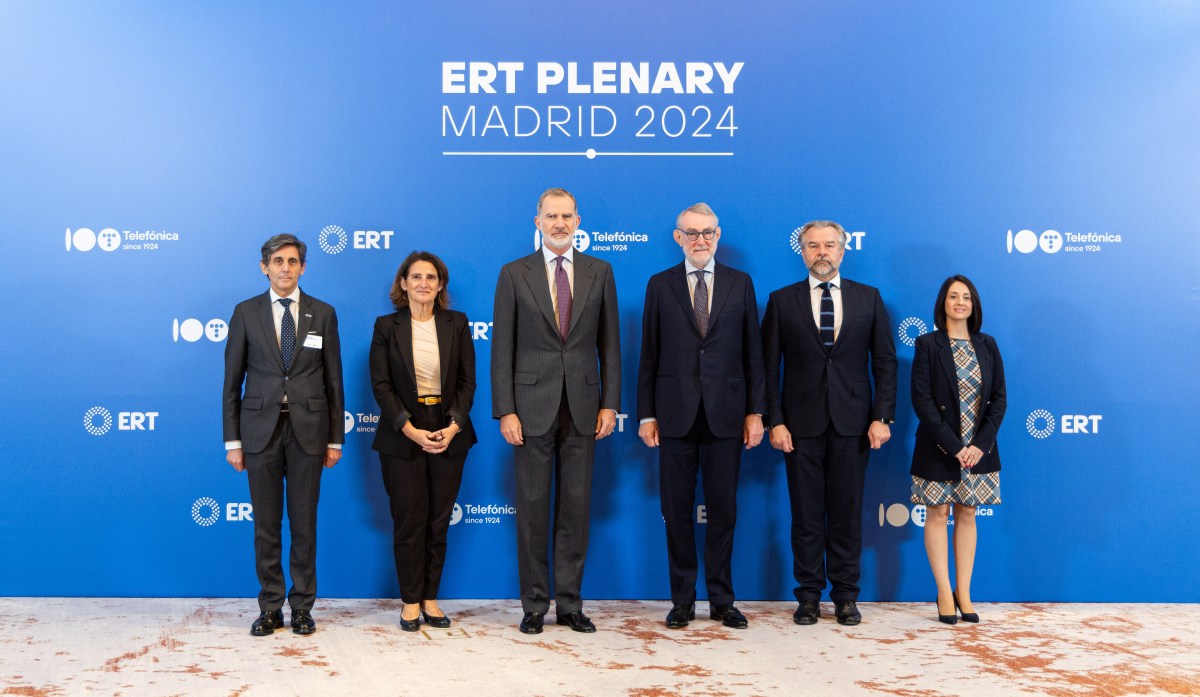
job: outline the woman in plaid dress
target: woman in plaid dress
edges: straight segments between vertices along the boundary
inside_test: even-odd
[[[994,338],[979,331],[982,323],[982,306],[974,284],[966,276],[954,275],[942,284],[934,309],[937,330],[917,338],[911,380],[912,403],[919,420],[911,467],[913,503],[926,505],[924,543],[936,584],[939,621],[956,624],[959,611],[964,621],[979,622],[969,593],[977,538],[975,516],[976,506],[1000,504],[1000,458],[996,438],[1007,406],[1003,363]],[[951,586],[947,526],[951,505],[954,517],[955,584]]]

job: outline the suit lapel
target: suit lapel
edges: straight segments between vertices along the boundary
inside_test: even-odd
[[[594,271],[590,259],[577,252],[573,255],[574,273],[574,285],[572,293],[572,310],[569,325],[568,335],[573,331],[582,315],[581,306],[588,296],[590,288],[594,281]]]
[[[716,283],[714,274],[713,282],[709,287],[712,294],[711,308],[709,313],[708,332],[711,333],[721,313],[723,306],[728,298],[731,294],[731,285],[732,274],[728,273],[728,269],[726,269],[719,264],[714,266],[714,270],[723,270],[721,283]]]
[[[955,386],[954,389],[956,393],[958,381],[957,370],[950,345],[950,341],[947,333],[943,331],[937,331],[935,337],[935,341],[937,348],[938,361],[941,366],[949,385]]]
[[[795,286],[795,294],[794,301],[800,309],[801,321],[817,344],[824,350],[824,344],[821,337],[819,328],[816,323],[813,314],[811,294],[812,290],[807,276],[805,280]]]
[[[840,288],[842,311],[841,331],[838,332],[833,345],[830,350],[831,353],[835,352],[842,343],[841,339],[845,336],[845,330],[848,325],[848,321],[856,307],[856,298],[854,284],[842,278]]]
[[[546,319],[557,333],[558,329],[558,323],[554,313],[553,304],[549,289],[546,266],[543,254],[540,250],[533,255],[526,258],[526,264],[523,274],[527,289]]]
[[[268,292],[260,296],[258,315],[260,322],[260,330],[266,339],[267,345],[273,347],[271,354],[279,372],[284,373],[281,351],[275,329],[272,303],[270,293]]]
[[[412,353],[413,342],[411,320],[411,313],[409,307],[405,307],[396,312],[394,323],[394,344],[402,359],[411,384],[415,385],[415,371]]]
[[[668,286],[679,303],[686,317],[690,318],[690,326],[698,332],[698,327],[696,323],[694,306],[690,296],[689,285],[687,278],[686,266],[681,262],[678,266],[673,268],[668,278]]]
[[[451,343],[454,339],[452,332],[452,318],[448,312],[436,312],[435,316],[440,366],[441,395],[446,395],[446,383],[449,370],[449,356]]]

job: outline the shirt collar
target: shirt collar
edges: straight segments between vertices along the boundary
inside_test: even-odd
[[[715,258],[711,258],[708,264],[702,269],[696,267],[685,257],[684,263],[685,265],[685,272],[689,275],[696,271],[702,270],[715,275]]]
[[[808,278],[810,290],[818,289],[819,284],[823,282],[811,275]],[[840,274],[836,275],[829,281],[832,287],[840,289],[842,282],[840,278]]]
[[[282,298],[285,297],[289,298],[298,304],[300,297],[300,290],[298,285],[289,296],[281,296],[275,292],[273,288],[269,289],[270,298],[273,304],[277,302]]]
[[[546,245],[544,243],[541,248],[543,252],[544,260],[546,264],[554,263],[556,258],[558,255]],[[564,258],[564,262],[568,262],[573,264],[573,260],[574,244],[568,246],[568,247],[562,255]]]

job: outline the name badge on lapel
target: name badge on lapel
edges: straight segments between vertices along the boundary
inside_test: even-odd
[[[323,349],[323,338],[321,335],[313,334],[307,334],[303,344],[304,349],[305,348]]]

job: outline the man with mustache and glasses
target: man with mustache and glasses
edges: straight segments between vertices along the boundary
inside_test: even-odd
[[[793,572],[798,585],[794,592],[800,605],[792,616],[798,625],[815,625],[820,614],[819,601],[828,581],[838,624],[857,625],[862,619],[856,603],[859,591],[863,488],[869,449],[878,449],[889,440],[896,407],[897,363],[888,315],[878,289],[841,278],[839,270],[849,235],[834,221],[818,220],[804,224],[799,233],[802,255],[809,272],[808,279],[771,293],[762,326],[767,387],[769,438],[772,446],[784,453],[792,515]]]
[[[746,273],[718,263],[714,257],[721,235],[717,216],[707,204],[697,203],[678,215],[673,239],[682,249],[684,261],[652,277],[646,286],[638,386],[639,435],[647,446],[659,448],[660,500],[666,528],[672,608],[665,619],[668,628],[681,629],[694,619],[698,568],[694,522],[697,475],[701,474],[708,523],[705,538],[705,578],[710,618],[736,630],[747,627],[747,619],[734,605],[731,558],[737,509],[737,488],[742,448],[750,449],[761,443],[766,402],[757,301],[752,281]]]

